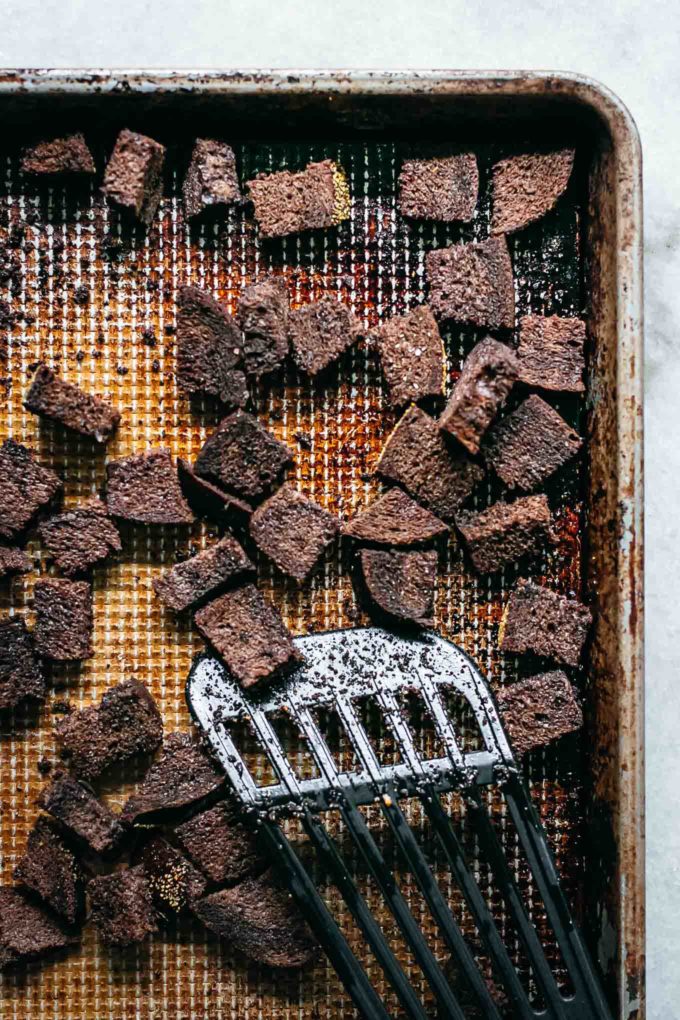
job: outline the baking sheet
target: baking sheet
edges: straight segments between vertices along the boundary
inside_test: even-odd
[[[207,287],[232,308],[243,284],[267,272],[283,270],[294,306],[333,290],[370,326],[419,303],[424,298],[423,259],[426,250],[460,239],[485,236],[488,226],[488,166],[502,152],[477,143],[485,199],[472,226],[408,226],[395,212],[395,178],[403,155],[424,149],[395,143],[245,143],[237,146],[244,180],[256,171],[301,166],[313,158],[335,157],[348,171],[353,199],[351,220],[337,230],[260,246],[249,217],[235,210],[217,225],[186,230],[177,193],[188,154],[186,143],[170,149],[165,199],[150,232],[124,230],[94,189],[79,197],[59,188],[31,194],[18,176],[15,156],[5,155],[2,198],[8,221],[4,236],[23,224],[26,236],[8,254],[17,269],[2,283],[20,317],[6,332],[6,405],[1,434],[26,442],[65,477],[67,506],[102,488],[105,455],[87,441],[68,437],[57,427],[40,424],[20,406],[32,363],[43,357],[86,388],[107,394],[123,411],[123,425],[105,454],[112,458],[160,444],[192,459],[219,416],[215,407],[187,401],[173,383],[173,327],[176,288],[187,281]],[[236,956],[190,921],[127,953],[102,949],[88,930],[81,949],[4,981],[2,1003],[7,1016],[220,1017],[348,1017],[353,1011],[330,968],[323,962],[299,975],[275,975]],[[81,667],[53,670],[53,690],[42,711],[3,721],[0,749],[2,876],[7,882],[36,814],[35,800],[42,782],[36,766],[41,757],[54,758],[53,723],[61,702],[87,705],[112,684],[130,675],[148,682],[160,702],[167,731],[190,726],[182,691],[192,656],[202,646],[186,620],[176,620],[155,602],[151,579],[180,554],[205,545],[215,530],[199,523],[190,529],[123,527],[124,552],[119,562],[95,570],[95,657]],[[374,352],[365,346],[350,353],[322,383],[309,384],[289,368],[280,381],[260,385],[254,406],[264,422],[297,453],[291,476],[302,490],[345,518],[367,503],[378,488],[368,473],[395,417],[387,410]],[[580,164],[561,207],[511,243],[520,312],[577,314],[586,308],[580,228],[585,196],[583,152]],[[465,647],[496,687],[520,676],[519,663],[496,652],[497,630],[505,590],[518,574],[508,569],[500,581],[473,576],[452,539],[442,563],[437,596],[437,627]],[[584,870],[584,752],[578,737],[532,757],[527,768],[568,895],[578,908]],[[353,595],[349,550],[342,546],[301,592],[259,562],[259,585],[272,595],[296,634],[360,624],[366,620]],[[533,572],[561,592],[581,592],[584,467],[568,470],[550,494],[557,513],[558,543]],[[480,332],[455,329],[445,331],[451,382]],[[31,575],[2,593],[3,606],[30,614]],[[138,776],[133,769],[106,792],[111,802],[121,804]],[[575,399],[554,402],[574,424],[580,414]],[[498,495],[492,483],[484,483],[476,503],[482,507]],[[90,290],[86,307],[74,303],[74,289],[84,283]],[[100,257],[104,239],[116,256]],[[156,346],[141,336],[152,329]]]

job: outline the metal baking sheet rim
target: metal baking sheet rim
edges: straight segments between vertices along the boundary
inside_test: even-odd
[[[0,70],[0,95],[31,93],[43,95],[125,93],[138,94],[202,92],[218,94],[385,95],[447,95],[458,98],[566,98],[595,114],[609,136],[613,160],[616,227],[615,273],[617,356],[616,387],[616,477],[618,516],[617,583],[618,587],[617,642],[620,673],[617,686],[620,770],[615,824],[618,853],[618,948],[600,944],[601,953],[617,955],[619,1016],[644,1018],[644,819],[643,582],[643,426],[642,403],[643,304],[642,297],[642,161],[639,137],[634,121],[623,103],[606,86],[580,74],[544,71],[438,71],[260,70],[29,69]]]

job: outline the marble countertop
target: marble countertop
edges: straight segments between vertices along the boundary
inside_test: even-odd
[[[654,0],[619,0],[615,5],[589,0],[576,0],[560,6],[550,0],[532,0],[515,6],[499,0],[476,5],[455,0],[374,0],[312,1],[308,0],[202,0],[190,6],[182,0],[4,0],[0,52],[2,67],[294,67],[547,69],[576,71],[602,81],[628,105],[641,132],[645,166],[646,346],[646,443],[647,655],[648,1017],[652,1020],[680,1019],[680,811],[675,809],[680,750],[677,727],[680,720],[679,643],[680,570],[678,564],[680,485],[680,449],[676,419],[680,380],[680,337],[680,124],[680,5]]]

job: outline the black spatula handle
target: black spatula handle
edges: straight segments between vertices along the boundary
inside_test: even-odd
[[[519,776],[515,775],[504,786],[503,793],[534,879],[543,901],[548,919],[555,933],[557,943],[574,988],[574,997],[564,1001],[566,1015],[572,1020],[611,1020],[611,1014],[600,983],[581,933],[576,925],[563,892],[542,824],[525,785]]]
[[[262,824],[263,841],[272,854],[281,871],[285,876],[290,891],[324,951],[331,961],[345,988],[362,1016],[371,1020],[392,1020],[359,962],[354,955],[307,872],[283,832],[276,823],[266,820]]]

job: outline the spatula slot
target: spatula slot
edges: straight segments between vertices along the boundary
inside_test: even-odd
[[[468,699],[462,695],[453,687],[444,685],[439,689],[446,713],[452,723],[460,749],[464,754],[484,750],[486,746],[480,727],[479,721]]]
[[[399,702],[405,721],[409,728],[415,749],[422,760],[428,760],[446,757],[446,751],[433,719],[420,694],[415,691],[405,691],[399,695]]]
[[[288,712],[277,712],[268,716],[269,722],[273,729],[286,756],[298,779],[302,780],[318,778],[321,774],[317,763],[306,739]]]
[[[354,708],[360,723],[381,765],[395,765],[403,760],[398,741],[394,732],[380,706],[372,696],[353,701]]]
[[[324,736],[327,747],[339,773],[354,773],[363,771],[352,742],[336,709],[329,707],[323,707],[312,713],[318,728]]]
[[[227,730],[245,765],[256,786],[260,788],[279,784],[279,778],[270,758],[254,731],[251,720],[247,717],[230,721]]]

